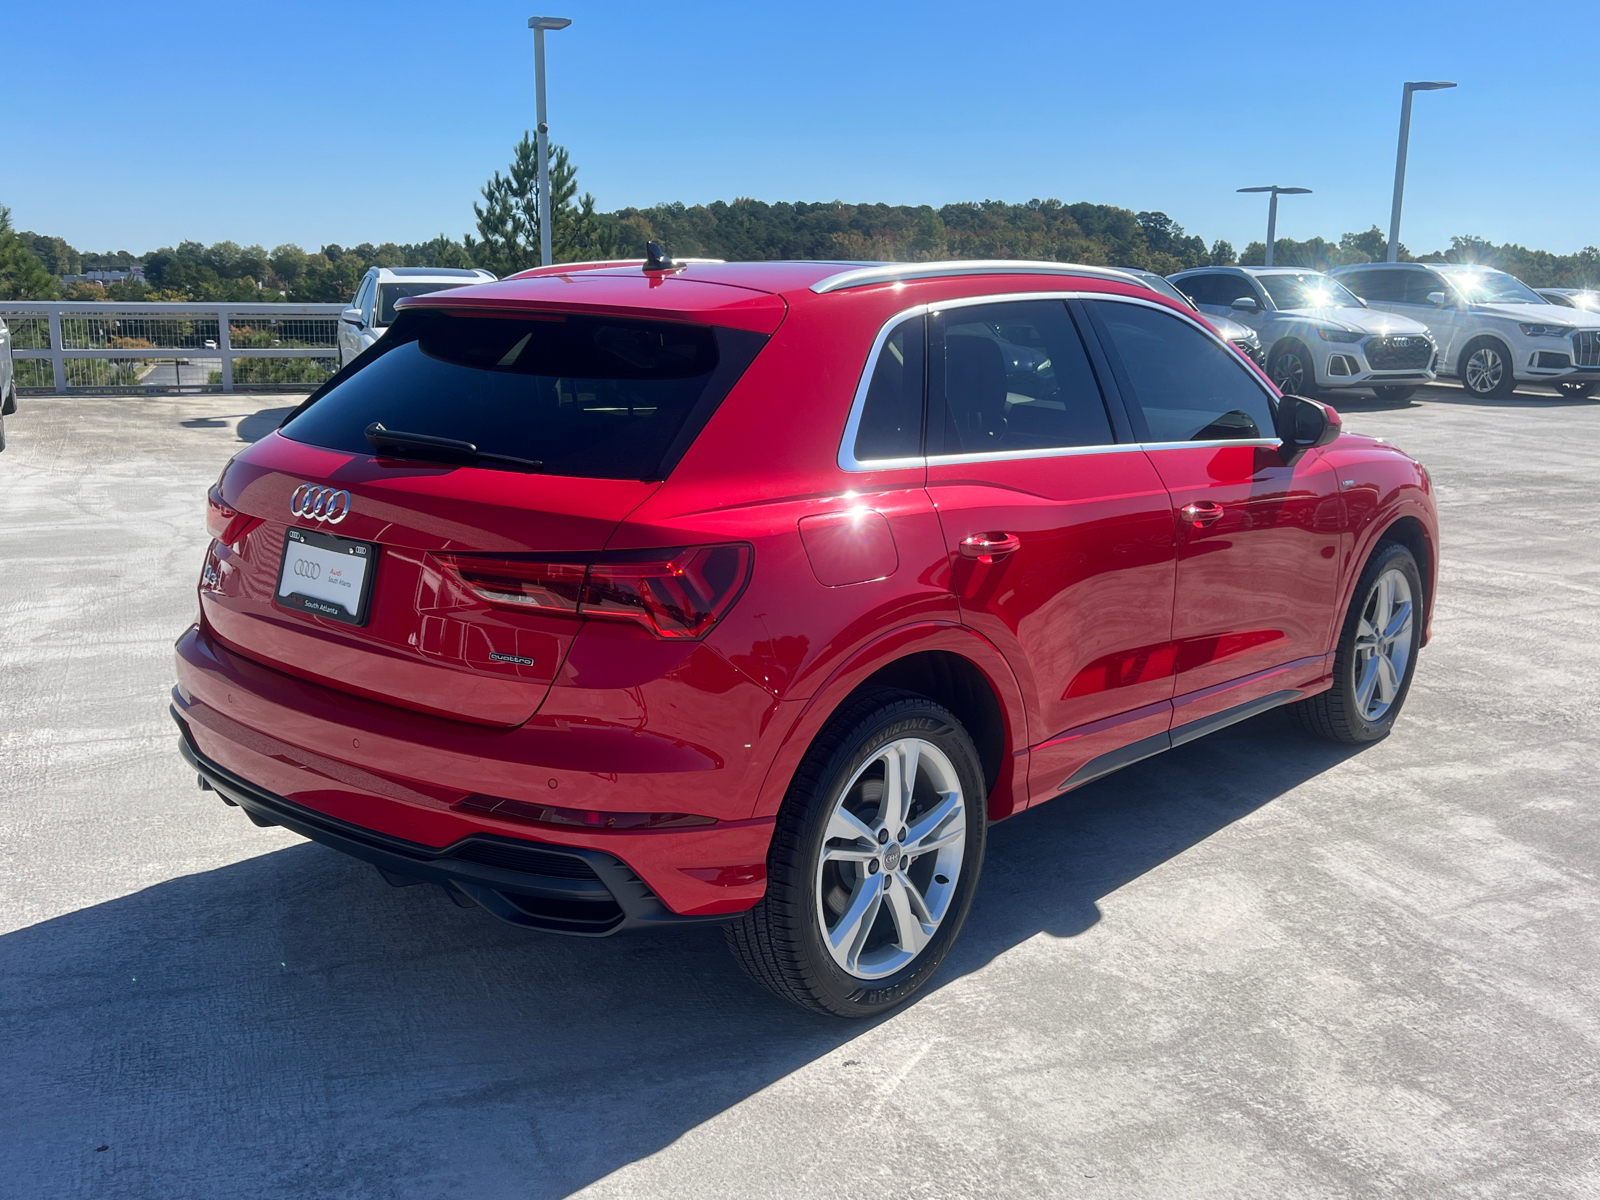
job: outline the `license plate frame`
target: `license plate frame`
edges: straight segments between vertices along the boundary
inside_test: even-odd
[[[321,531],[290,526],[286,532],[278,577],[274,584],[273,603],[278,607],[358,627],[367,625],[380,548],[376,544],[341,537]],[[355,607],[343,603],[327,582],[329,570],[339,562],[331,555],[338,555],[361,563],[363,568],[360,581],[353,585]],[[291,561],[307,564],[308,569],[316,568],[316,575],[301,574],[317,592],[285,591],[286,580],[290,580]],[[309,548],[315,553],[303,554],[300,548]]]

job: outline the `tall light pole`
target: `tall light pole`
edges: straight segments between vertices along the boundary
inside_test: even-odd
[[[1264,266],[1273,267],[1278,198],[1282,194],[1310,194],[1312,189],[1297,187],[1281,187],[1276,185],[1236,189],[1241,193],[1270,193],[1268,224]]]
[[[545,75],[544,35],[547,30],[561,30],[573,23],[568,17],[529,17],[528,27],[534,31],[534,52],[535,56],[539,216],[541,265],[548,265],[553,261],[549,183],[549,162]]]
[[[1387,262],[1397,262],[1403,190],[1407,156],[1413,92],[1455,88],[1457,84],[1446,81],[1423,81],[1419,82],[1406,82],[1404,86],[1398,142],[1396,167],[1387,255]]]

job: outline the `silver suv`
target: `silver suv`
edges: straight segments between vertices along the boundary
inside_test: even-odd
[[[1509,273],[1480,266],[1434,263],[1387,263],[1344,266],[1330,273],[1376,310],[1408,317],[1426,324],[1440,347],[1439,374],[1456,377],[1468,393],[1481,399],[1511,396],[1518,382],[1551,384],[1567,395],[1589,396],[1600,382],[1600,312],[1554,305]]]
[[[1265,349],[1268,375],[1283,392],[1306,395],[1325,389],[1370,388],[1384,401],[1402,401],[1420,385],[1433,381],[1434,342],[1425,326],[1407,318],[1372,311],[1356,296],[1328,275],[1307,268],[1215,267],[1184,271],[1169,277],[1173,284],[1192,298],[1204,316],[1225,316],[1255,329]]]
[[[353,359],[383,336],[394,319],[396,302],[401,298],[424,295],[441,290],[495,281],[496,276],[485,270],[451,268],[373,267],[367,272],[350,305],[341,314],[338,333],[340,368],[348,365]]]

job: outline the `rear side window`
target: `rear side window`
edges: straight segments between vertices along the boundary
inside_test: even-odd
[[[939,315],[941,356],[930,393],[928,455],[1034,450],[1112,444],[1115,440],[1105,404],[1076,326],[1063,301],[1012,302],[953,308]]]
[[[875,364],[856,437],[853,456],[859,461],[911,457],[921,455],[924,384],[925,342],[925,319],[919,315],[897,325],[885,340]]]
[[[1157,443],[1276,437],[1273,410],[1267,393],[1233,352],[1178,317],[1140,305],[1102,301],[1094,302],[1148,428],[1143,440]]]
[[[556,314],[525,318],[460,315],[430,310],[402,311],[376,356],[337,377],[290,416],[280,431],[291,440],[361,454],[372,453],[364,431],[374,421],[390,430],[472,442],[480,452],[538,461],[547,474],[620,479],[660,479],[672,468],[767,339],[758,333],[697,325]]]

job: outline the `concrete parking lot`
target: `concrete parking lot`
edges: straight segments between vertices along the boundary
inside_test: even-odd
[[[531,935],[454,905],[432,888],[390,889],[368,868],[278,829],[263,831],[194,786],[166,711],[172,641],[192,617],[206,487],[229,455],[276,424],[285,397],[23,398],[0,468],[0,1194],[21,1197],[1243,1197],[1592,1197],[1600,1193],[1600,533],[1594,510],[1600,403],[1530,393],[1487,404],[1439,386],[1396,408],[1346,401],[1347,426],[1390,438],[1429,464],[1441,498],[1445,558],[1437,618],[1406,713],[1392,738],[1357,753],[1313,740],[1274,713],[1155,759],[995,828],[973,919],[930,996],[873,1026],[843,1024],[793,1010],[743,978],[714,931],[593,942]]]

